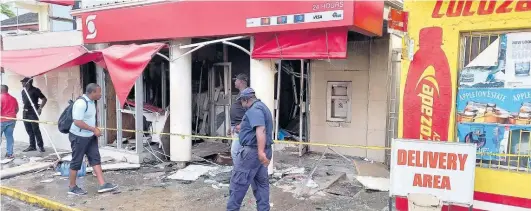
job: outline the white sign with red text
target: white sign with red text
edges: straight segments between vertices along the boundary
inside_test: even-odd
[[[475,169],[476,153],[476,145],[463,143],[417,140],[394,139],[392,143],[390,186],[390,196],[406,196],[411,193],[426,194],[430,194],[445,202],[466,205],[472,205],[473,201]]]

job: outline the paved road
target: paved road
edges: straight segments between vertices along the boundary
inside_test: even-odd
[[[37,207],[27,204],[24,203],[20,201],[4,196],[1,196],[1,203],[0,210],[13,211],[43,211],[46,209],[41,209]]]

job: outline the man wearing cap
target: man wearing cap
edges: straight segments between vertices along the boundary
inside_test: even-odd
[[[232,135],[233,140],[231,144],[231,154],[234,164],[234,160],[238,158],[235,156],[241,147],[241,146],[238,140],[238,135],[240,128],[240,124],[245,113],[246,109],[242,105],[240,101],[235,101],[237,102],[232,103],[230,110],[231,127],[229,131],[228,130],[228,135]],[[233,79],[235,80],[234,84],[241,94],[241,92],[248,87],[248,79],[247,75],[243,74],[239,74]]]
[[[39,88],[34,87],[32,83],[34,79],[25,77],[21,82],[25,90],[22,90],[23,112],[23,119],[30,120],[39,120],[38,116],[41,114],[43,108],[47,102],[47,98],[43,94]],[[41,132],[39,127],[39,123],[31,122],[24,122],[24,125],[29,137],[30,146],[22,152],[36,151],[36,144],[39,148],[40,152],[45,152]],[[32,106],[32,102],[38,113],[38,115],[36,114],[34,109]],[[41,104],[38,103],[39,98],[41,100]],[[29,93],[29,98],[27,97]]]
[[[272,150],[273,138],[272,134],[273,126],[273,122],[271,113],[268,107],[258,99],[256,97],[253,88],[247,88],[241,92],[238,101],[240,101],[243,107],[247,109],[240,125],[239,141],[242,147],[236,154],[238,158],[234,164],[230,184],[230,197],[227,206],[227,211],[238,211],[250,185],[252,186],[257,205],[257,210],[262,211],[270,211],[269,194],[269,181],[267,168],[272,156]]]

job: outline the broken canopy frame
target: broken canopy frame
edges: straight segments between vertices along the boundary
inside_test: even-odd
[[[73,46],[37,49],[8,51],[3,51],[1,56],[2,62],[1,66],[8,70],[26,77],[32,77],[44,74],[51,71],[81,65],[93,61],[98,65],[108,70],[115,88],[117,96],[122,106],[124,105],[128,94],[134,84],[136,79],[140,76],[145,68],[152,58],[165,44],[161,43],[152,43],[140,45],[133,44],[129,45],[114,45],[102,50],[92,51],[87,50],[84,46]]]

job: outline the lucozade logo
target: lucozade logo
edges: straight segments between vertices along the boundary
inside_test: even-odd
[[[450,115],[452,108],[452,88],[450,67],[445,53],[442,48],[443,32],[442,28],[438,27],[428,27],[421,29],[419,35],[419,48],[410,64],[404,88],[402,106],[402,112],[403,138],[414,139],[447,141],[449,131]]]
[[[86,25],[87,32],[86,39],[94,39],[97,35],[97,29],[94,20],[96,19],[96,15],[91,15],[87,16],[85,21]]]
[[[429,140],[440,140],[440,135],[432,130],[433,122],[433,108],[435,93],[437,96],[440,96],[439,86],[436,78],[435,77],[435,69],[431,66],[424,71],[419,79],[416,84],[416,92],[421,101],[421,105],[420,112],[421,112],[420,119],[420,139]]]

